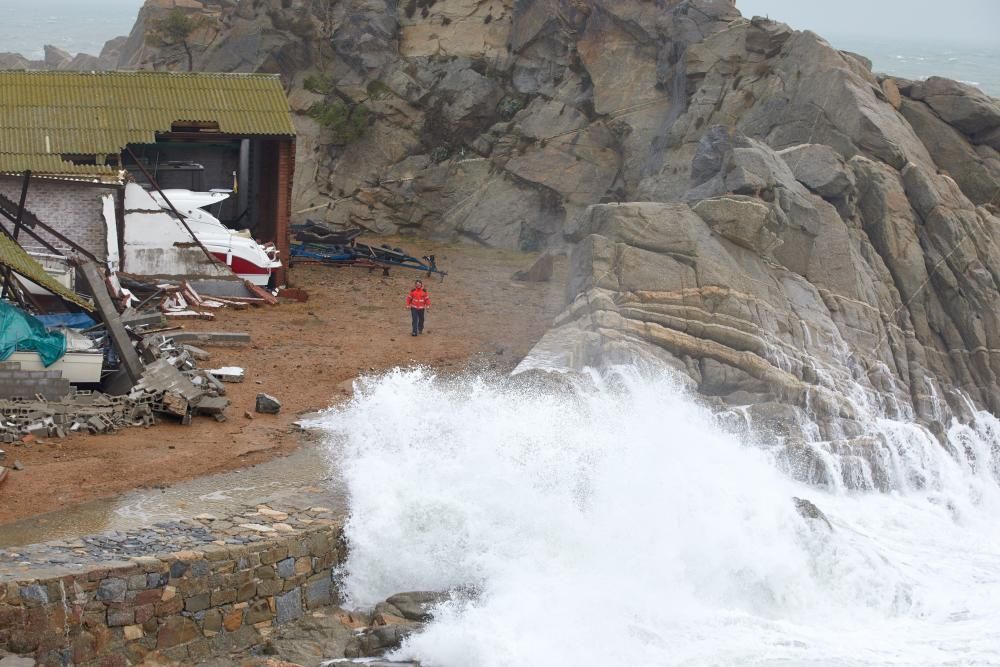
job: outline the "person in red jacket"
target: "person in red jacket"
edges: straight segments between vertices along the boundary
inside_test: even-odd
[[[409,293],[406,299],[406,307],[411,311],[412,327],[412,336],[416,336],[423,333],[425,317],[425,311],[430,308],[431,304],[429,296],[427,292],[424,288],[421,280],[416,280],[414,287]]]

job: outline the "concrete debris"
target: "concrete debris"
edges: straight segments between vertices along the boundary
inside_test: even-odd
[[[43,370],[22,370],[18,362],[4,362],[0,367],[0,398],[6,399],[21,398],[33,398],[40,395],[44,400],[58,400],[73,392],[69,381],[63,378],[61,371]]]
[[[13,463],[12,468],[16,471],[20,471],[24,470],[24,466],[19,460],[15,460]]]
[[[63,438],[70,432],[95,433],[114,432],[129,425],[148,426],[154,423],[152,398],[148,396],[111,396],[97,392],[79,391],[58,400],[18,399],[0,399],[0,442],[11,443],[19,441],[27,435]]]
[[[240,367],[223,367],[215,369],[211,369],[207,372],[222,382],[235,383],[242,383],[245,378],[245,370]]]
[[[183,349],[187,351],[191,356],[193,358],[199,361],[206,361],[210,359],[211,353],[192,345],[182,344]]]
[[[145,373],[133,389],[130,396],[145,394],[153,397],[153,410],[182,418],[182,423],[189,423],[191,416],[201,414],[219,417],[229,405],[229,400],[224,398],[225,387],[211,372],[197,369],[188,347],[163,334],[154,334],[144,338],[139,345],[142,357],[146,363]]]
[[[280,411],[281,405],[279,401],[274,397],[264,393],[259,393],[256,398],[256,412],[264,414],[278,414]]]

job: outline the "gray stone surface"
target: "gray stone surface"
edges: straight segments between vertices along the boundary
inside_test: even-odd
[[[255,408],[257,413],[272,414],[279,414],[281,407],[281,403],[274,397],[264,393],[257,394]]]
[[[119,602],[123,601],[127,590],[127,584],[123,579],[113,578],[102,581],[96,594],[96,598],[102,601],[111,602]]]
[[[304,613],[302,594],[301,588],[296,588],[286,593],[275,597],[276,607],[276,619],[279,624],[288,622],[301,617]]]

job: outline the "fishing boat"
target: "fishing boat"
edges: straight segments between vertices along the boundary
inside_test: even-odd
[[[277,249],[272,243],[258,243],[248,230],[232,230],[204,208],[223,202],[233,193],[229,190],[216,190],[201,192],[183,189],[166,189],[162,196],[158,191],[149,193],[164,210],[170,211],[168,200],[185,219],[192,232],[211,254],[231,268],[239,277],[259,286],[266,287],[273,271],[281,266]]]

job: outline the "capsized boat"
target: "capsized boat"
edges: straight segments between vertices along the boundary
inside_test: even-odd
[[[236,231],[227,227],[204,208],[222,202],[233,193],[229,190],[216,190],[201,192],[183,189],[167,189],[162,192],[169,201],[186,220],[192,232],[211,254],[230,267],[240,277],[260,286],[267,287],[272,272],[281,266],[277,249],[272,243],[259,244],[247,230]],[[158,191],[149,193],[164,210],[170,211],[170,207]]]

